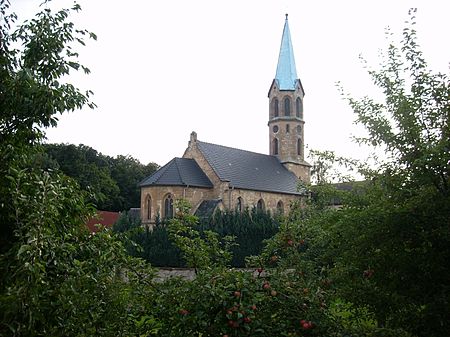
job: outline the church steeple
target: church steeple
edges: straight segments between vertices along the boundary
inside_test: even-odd
[[[289,27],[287,14],[286,14],[277,67],[276,74],[269,91],[269,123],[268,121],[269,130],[270,154],[276,156],[284,165],[287,168],[303,181],[309,182],[310,172],[310,165],[304,159],[304,122],[303,105],[304,91],[300,80],[297,75],[292,42]]]
[[[281,90],[295,90],[296,86],[296,81],[298,80],[293,49],[288,22],[288,13],[286,16],[283,32],[279,55],[275,79],[278,83],[278,88]]]

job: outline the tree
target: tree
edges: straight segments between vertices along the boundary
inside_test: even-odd
[[[116,206],[115,205],[116,210],[127,210],[133,207],[140,207],[140,200],[141,196],[139,183],[145,178],[151,175],[159,168],[155,163],[150,163],[146,165],[141,164],[138,160],[130,156],[120,155],[114,158],[110,158],[111,168],[111,176],[119,188],[120,192],[120,196]]]
[[[62,82],[62,78],[72,70],[87,69],[77,62],[77,54],[72,47],[77,44],[85,45],[84,38],[96,36],[88,31],[76,29],[68,19],[70,13],[81,10],[78,5],[54,13],[49,9],[42,10],[35,18],[20,25],[11,33],[16,16],[9,13],[9,0],[0,0],[0,168],[0,336],[34,336],[101,335],[106,336],[150,334],[158,330],[158,323],[149,316],[137,322],[152,292],[151,288],[143,286],[153,275],[152,270],[140,261],[129,257],[120,241],[105,230],[93,236],[86,230],[85,223],[94,210],[86,201],[86,196],[72,179],[34,165],[44,134],[44,127],[56,126],[57,114],[94,104],[89,101],[90,92],[83,93],[71,84]],[[18,43],[21,49],[13,49]]]
[[[85,30],[77,30],[72,23],[65,23],[66,19],[71,11],[77,11],[81,9],[77,4],[71,9],[60,10],[55,16],[48,10],[41,11],[34,20],[27,21],[11,33],[11,28],[15,23],[16,15],[9,12],[10,1],[0,0],[1,23],[0,30],[0,149],[0,196],[2,201],[0,207],[1,237],[1,251],[8,249],[13,238],[13,225],[14,221],[11,194],[11,182],[7,179],[12,168],[30,167],[32,163],[30,152],[35,152],[36,146],[43,137],[43,128],[57,125],[57,114],[87,106],[95,107],[89,99],[92,92],[88,91],[84,93],[70,84],[61,82],[61,78],[74,70],[83,69],[87,74],[89,70],[77,61],[78,54],[72,50],[76,44],[83,44],[86,37],[96,38],[95,35]],[[20,49],[13,48],[20,44]]]
[[[157,170],[158,166],[152,162],[147,165],[141,164],[138,160],[130,156],[126,156],[120,155],[114,158],[103,154],[88,146],[81,144],[77,146],[70,144],[43,144],[45,156],[37,158],[38,164],[45,168],[51,168],[62,171],[65,174],[75,179],[83,189],[90,192],[90,200],[95,204],[98,209],[113,211],[121,211],[140,206],[140,191],[139,182]]]
[[[419,48],[415,28],[415,10],[411,10],[409,23],[403,32],[403,40],[400,48],[390,44],[379,69],[367,69],[373,81],[384,93],[384,100],[380,101],[367,97],[355,99],[341,91],[356,115],[356,121],[366,128],[369,136],[356,139],[361,143],[383,151],[387,155],[377,161],[375,167],[370,167],[364,163],[337,158],[361,173],[367,180],[358,193],[346,193],[341,209],[325,211],[308,219],[309,227],[320,228],[315,244],[316,260],[319,265],[331,267],[330,273],[335,279],[338,296],[358,308],[367,308],[373,313],[380,327],[402,328],[415,336],[442,336],[450,334],[448,318],[450,314],[450,290],[448,284],[450,249],[450,95],[448,75],[430,71]]]

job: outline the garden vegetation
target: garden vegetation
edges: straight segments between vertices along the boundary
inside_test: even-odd
[[[55,12],[45,8],[31,20],[18,25],[8,0],[0,0],[0,231],[0,336],[7,336],[383,336],[438,337],[450,335],[449,275],[450,245],[450,125],[449,79],[446,75],[429,71],[419,47],[414,29],[415,12],[411,11],[400,47],[390,44],[379,69],[367,69],[374,82],[385,94],[381,102],[367,97],[355,99],[341,91],[355,112],[358,122],[366,127],[369,136],[358,140],[386,152],[385,159],[372,166],[323,153],[321,162],[342,163],[361,173],[366,181],[351,192],[338,192],[324,182],[311,188],[311,197],[307,205],[293,205],[291,213],[281,221],[278,233],[268,240],[261,254],[246,259],[250,273],[230,268],[234,239],[209,230],[198,231],[198,219],[187,211],[190,207],[182,200],[178,201],[176,216],[168,222],[168,235],[180,251],[182,260],[197,271],[193,281],[174,278],[159,283],[154,281],[155,270],[144,260],[128,256],[121,233],[105,230],[91,235],[83,225],[94,210],[85,193],[74,180],[60,173],[34,164],[41,154],[45,127],[56,126],[58,114],[88,106],[93,107],[90,91],[82,92],[64,80],[73,71],[90,71],[78,62],[76,48],[97,37],[93,33],[75,27],[68,18],[80,10],[78,5]],[[329,208],[331,198],[340,198],[341,208]]]

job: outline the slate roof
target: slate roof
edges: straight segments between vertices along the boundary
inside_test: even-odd
[[[194,159],[182,158],[174,158],[164,166],[158,170],[152,175],[141,182],[140,186],[160,185],[169,186],[186,186],[199,187],[212,188],[213,185],[204,172],[203,172]]]
[[[215,172],[222,181],[229,181],[232,187],[244,189],[292,194],[301,194],[297,189],[298,178],[294,174],[283,166],[277,157],[208,143],[197,141],[198,148],[202,153]]]
[[[215,199],[211,200],[205,200],[200,204],[195,213],[196,216],[203,218],[207,218],[211,216],[222,201],[221,199]]]
[[[286,18],[284,27],[280,49],[277,67],[275,79],[277,82],[280,90],[296,90],[296,83],[298,78],[296,68],[293,49],[288,22],[288,16],[286,13]]]

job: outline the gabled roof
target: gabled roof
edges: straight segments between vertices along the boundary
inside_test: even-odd
[[[212,188],[213,185],[204,172],[203,172],[194,159],[182,158],[175,158],[157,171],[152,175],[141,182],[140,186],[160,185],[171,186],[186,186],[199,187]]]
[[[286,18],[284,27],[283,32],[281,44],[275,79],[278,84],[278,88],[281,90],[295,90],[296,88],[297,75],[295,62],[293,48],[291,40],[289,27],[288,22],[288,16],[286,13]]]
[[[232,187],[244,189],[292,194],[302,194],[297,191],[298,178],[281,164],[277,157],[248,151],[197,141],[198,148],[202,153],[221,181],[228,181]]]

